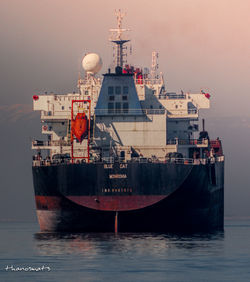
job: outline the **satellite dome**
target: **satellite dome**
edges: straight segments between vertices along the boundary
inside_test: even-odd
[[[86,72],[89,72],[94,74],[96,73],[101,69],[102,65],[102,60],[98,54],[94,53],[89,53],[83,58],[82,62],[82,66]]]

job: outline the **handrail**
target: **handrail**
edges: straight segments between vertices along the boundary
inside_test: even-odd
[[[208,139],[182,139],[174,138],[176,139],[171,139],[167,140],[167,145],[208,145]],[[49,146],[70,146],[71,144],[70,140],[66,141],[67,140],[54,140],[48,141],[36,140],[32,140],[32,146],[36,147]],[[211,144],[211,141],[210,142]]]
[[[180,145],[208,145],[208,139],[182,139],[174,138],[176,139],[171,139],[167,140],[167,144],[170,145],[177,145],[175,144]]]
[[[118,109],[95,109],[95,114],[98,115],[139,115],[146,114],[146,115],[150,114],[157,115],[162,115],[166,113],[166,110],[164,109]]]
[[[176,139],[171,139],[167,140],[167,145],[208,145],[208,140],[206,139],[182,139],[174,138]],[[48,141],[36,140],[32,140],[32,146],[36,147],[49,146],[70,146],[71,144],[70,139],[69,141],[63,140],[54,140]]]
[[[170,163],[188,165],[200,165],[213,164],[217,162],[224,162],[224,156],[217,156],[219,157],[205,158],[200,158],[196,159],[188,158],[173,158],[169,157],[163,158],[132,158],[131,160],[125,161],[122,159],[110,157],[103,158],[100,160],[92,160],[91,163],[113,164],[114,162],[125,163]],[[33,161],[33,166],[50,166],[62,164],[63,165],[78,164],[87,162],[83,159],[84,160],[73,160],[73,164],[71,159],[69,158],[65,159],[65,158],[53,160],[47,159],[43,160],[35,157]]]
[[[45,146],[69,146],[71,145],[70,141],[60,140],[43,141],[37,140],[32,140],[32,146],[36,147]]]
[[[169,116],[174,115],[189,115],[196,114],[198,113],[198,109],[184,109],[170,110],[169,108],[168,113]]]
[[[159,94],[159,99],[186,99],[186,94],[182,93],[184,94],[170,93],[162,93],[164,94]]]
[[[158,84],[162,84],[163,82],[162,78],[136,78],[134,79],[137,86],[138,85],[144,85],[142,84],[149,85]]]
[[[64,117],[66,116],[70,118],[70,116],[71,112],[67,110],[61,110],[45,111],[43,110],[41,111],[42,117],[53,117],[57,116],[55,117],[61,116],[59,117]]]
[[[162,115],[166,113],[166,109],[162,108],[164,109],[95,109],[95,114],[98,115],[140,115],[144,114],[148,115],[149,114],[158,115]],[[66,118],[70,118],[70,111],[64,110],[44,111],[43,109],[42,114],[42,118],[45,118],[44,117],[53,119],[54,118],[60,118],[60,117],[64,119]],[[195,109],[178,109],[176,110],[168,110],[168,114],[169,116],[176,115],[188,115],[197,114],[199,110]]]

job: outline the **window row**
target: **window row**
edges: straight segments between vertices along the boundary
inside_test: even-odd
[[[111,95],[109,97],[109,101],[114,101],[115,100],[115,96]],[[129,98],[125,95],[123,95],[122,98],[123,101],[127,101],[128,99]],[[119,100],[119,99],[118,98],[118,100]]]
[[[124,103],[118,102],[114,103],[108,103],[108,113],[128,113],[129,108],[129,104],[126,102]]]
[[[116,94],[128,94],[128,86],[122,86],[124,87],[118,86],[109,86],[108,89],[108,93],[109,95]]]

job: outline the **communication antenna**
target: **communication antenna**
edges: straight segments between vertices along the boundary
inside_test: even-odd
[[[152,58],[151,73],[151,79],[156,79],[157,75],[158,65],[157,60],[159,56],[159,53],[155,51],[153,51],[152,54]]]
[[[117,18],[117,28],[108,30],[112,33],[109,39],[109,40],[115,44],[115,56],[114,54],[116,66],[118,66],[122,68],[124,63],[124,58],[127,54],[126,53],[126,47],[122,46],[126,43],[130,41],[129,39],[125,39],[123,35],[125,31],[129,31],[129,29],[126,29],[122,28],[122,22],[123,18],[125,15],[125,13],[122,13],[120,9],[118,10],[119,11],[115,10],[115,14]]]

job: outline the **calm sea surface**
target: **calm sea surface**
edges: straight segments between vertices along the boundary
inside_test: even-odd
[[[152,233],[134,234],[127,234],[121,233],[117,235],[111,233],[101,234],[69,234],[39,233],[38,223],[28,223],[0,222],[0,281],[113,281],[250,281],[250,220],[226,220],[224,232],[209,234],[194,234],[190,235],[178,234],[156,234]]]

